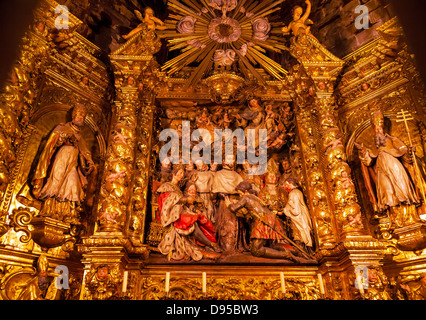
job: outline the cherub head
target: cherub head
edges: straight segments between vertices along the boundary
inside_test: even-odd
[[[104,280],[108,277],[109,273],[109,269],[107,265],[103,264],[97,267],[97,276],[100,281]]]
[[[299,20],[301,17],[303,13],[303,8],[300,6],[295,6],[292,11],[293,19],[295,20]]]
[[[146,7],[144,11],[145,18],[149,18],[154,16],[154,12],[152,8],[148,7]]]
[[[87,114],[87,110],[85,106],[81,104],[77,104],[73,109],[72,116],[72,123],[77,126],[80,127],[81,127],[84,125],[84,121]]]

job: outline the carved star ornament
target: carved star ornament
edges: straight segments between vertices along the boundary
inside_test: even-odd
[[[280,52],[289,49],[284,45],[281,29],[282,23],[270,23],[267,17],[282,8],[278,6],[286,0],[270,0],[255,1],[251,0],[169,0],[168,5],[173,12],[165,22],[168,30],[159,32],[159,35],[168,41],[169,50],[181,50],[178,55],[165,63],[161,68],[170,76],[188,65],[196,66],[188,80],[188,85],[194,85],[211,70],[233,71],[248,79],[254,78],[260,83],[266,83],[258,69],[263,69],[275,79],[282,80],[288,72],[280,65],[265,54],[269,51]]]

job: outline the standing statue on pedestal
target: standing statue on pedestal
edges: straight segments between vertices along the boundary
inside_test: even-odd
[[[95,166],[90,153],[82,136],[81,132],[87,112],[83,105],[78,105],[74,107],[72,114],[72,121],[64,124],[59,124],[52,132],[40,156],[33,176],[31,180],[32,189],[32,193],[38,201],[33,201],[32,205],[40,209],[39,216],[45,216],[65,222],[79,224],[79,207],[82,203],[85,197],[85,189],[88,182],[86,177],[94,170]],[[25,204],[29,204],[31,197],[28,189],[25,184],[17,199]]]
[[[360,153],[359,157],[361,161],[363,173],[370,199],[374,206],[375,210],[382,216],[389,208],[393,217],[392,222],[401,227],[405,225],[417,222],[419,218],[414,206],[420,204],[414,183],[414,177],[411,176],[408,168],[413,164],[412,155],[412,151],[399,139],[388,134],[383,131],[384,120],[382,112],[374,112],[372,121],[375,129],[375,144],[377,148],[376,153],[360,144],[356,144]]]

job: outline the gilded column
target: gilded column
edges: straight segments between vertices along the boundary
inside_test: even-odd
[[[338,239],[335,231],[333,214],[327,196],[326,181],[324,176],[320,169],[320,161],[316,145],[315,130],[316,126],[311,113],[311,99],[300,93],[295,93],[294,97],[296,104],[296,119],[300,142],[300,151],[301,162],[306,178],[307,197],[309,200],[314,222],[316,226],[318,243],[320,248],[331,248],[335,246]]]
[[[352,299],[359,297],[359,291],[355,288],[356,276],[355,271],[361,268],[369,268],[381,271],[380,261],[383,257],[383,245],[367,233],[362,217],[361,212],[347,159],[342,133],[335,115],[337,107],[334,95],[334,88],[338,77],[343,67],[344,62],[331,54],[313,37],[309,35],[300,35],[291,39],[290,53],[299,61],[295,75],[297,85],[294,90],[300,99],[298,122],[306,169],[315,216],[320,246],[318,257],[321,263],[320,272],[326,282],[327,296]],[[321,238],[327,239],[326,234],[334,241],[330,247],[324,247],[321,243]],[[333,285],[336,281],[341,282],[340,288]]]
[[[143,244],[143,234],[145,218],[147,192],[149,176],[150,148],[153,118],[155,107],[154,85],[157,72],[155,60],[153,56],[161,47],[160,40],[152,30],[142,29],[114,52],[110,56],[114,74],[116,92],[111,123],[108,150],[102,180],[98,204],[97,228],[93,235],[84,239],[80,251],[84,253],[82,261],[85,267],[81,299],[91,299],[132,298],[134,294],[135,282],[141,271],[140,264],[150,255],[147,246]]]
[[[357,235],[366,235],[366,230],[361,215],[361,207],[359,206],[354,184],[351,175],[351,170],[347,162],[347,157],[343,140],[343,135],[339,127],[334,113],[336,104],[333,95],[328,93],[318,92],[315,102],[319,126],[319,144],[320,152],[324,160],[324,171],[327,178],[328,184],[336,218],[338,230],[341,237]],[[330,82],[330,86],[335,85]]]
[[[154,95],[152,89],[147,86],[143,91],[143,97],[141,95],[142,105],[138,113],[137,144],[136,148],[135,173],[132,185],[132,196],[130,212],[130,219],[128,228],[129,236],[134,244],[140,244],[144,242],[144,233],[146,217],[147,200],[148,186],[149,182],[151,157],[154,114],[156,107],[154,103]]]
[[[329,198],[329,203],[336,219],[336,226],[340,237],[351,235],[365,235],[365,228],[361,219],[361,213],[351,175],[351,171],[348,164],[342,135],[335,116],[336,106],[335,99],[333,95],[336,79],[343,66],[343,61],[334,56],[329,52],[313,37],[306,35],[292,39],[291,52],[300,62],[307,75],[312,81],[309,86],[305,89],[310,100],[309,110],[312,128],[316,130],[316,153],[320,155],[319,159],[321,170],[326,182],[325,190]]]
[[[123,232],[127,218],[127,214],[129,206],[132,177],[135,159],[135,155],[137,124],[137,111],[140,107],[139,92],[137,87],[133,85],[135,81],[133,77],[129,76],[120,87],[116,87],[116,99],[114,103],[114,113],[110,139],[102,184],[98,209],[98,217],[99,231],[118,232]]]

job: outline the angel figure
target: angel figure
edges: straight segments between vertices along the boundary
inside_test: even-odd
[[[274,148],[277,150],[281,149],[283,147],[287,140],[286,139],[286,135],[285,131],[282,131],[273,141],[273,142],[268,144],[267,146],[268,150],[270,148]]]
[[[134,10],[134,12],[137,17],[142,23],[141,23],[134,29],[127,34],[122,36],[126,40],[131,38],[134,35],[142,30],[146,26],[148,29],[153,31],[158,30],[164,30],[167,28],[161,20],[155,17],[153,9],[149,7],[147,7],[144,11],[144,16],[142,16],[141,12],[137,10]]]
[[[106,222],[117,223],[117,221],[115,219],[118,214],[116,211],[106,210],[104,211],[100,211],[100,219],[104,219]]]
[[[211,117],[209,113],[207,108],[203,108],[200,114],[196,119],[197,127],[200,128],[206,128],[211,125]]]
[[[225,110],[223,115],[222,124],[223,128],[226,129],[230,128],[230,124],[231,124],[233,120],[231,119],[229,114],[229,110]]]
[[[339,133],[334,140],[330,141],[325,147],[326,151],[329,147],[331,147],[331,151],[339,146],[343,146],[342,140],[343,136],[343,135]]]
[[[131,137],[122,133],[122,131],[120,128],[116,130],[114,135],[113,138],[114,142],[120,142],[126,144],[127,142],[127,140],[131,139]]]
[[[277,115],[276,114],[273,110],[273,106],[271,104],[267,104],[266,106],[265,104],[265,109],[266,115],[265,119],[266,127],[268,131],[268,135],[269,134],[274,131],[275,131],[276,125],[276,119]]]
[[[346,171],[342,171],[341,174],[341,180],[342,186],[345,190],[346,189],[353,187],[354,185],[350,176],[349,177],[349,173]]]
[[[309,25],[313,24],[312,20],[308,19],[311,12],[311,3],[309,0],[305,0],[307,7],[305,12],[303,15],[303,8],[299,6],[295,6],[292,11],[293,21],[286,27],[282,27],[282,32],[286,35],[290,34],[290,30],[295,37],[301,34],[311,34]]]
[[[353,214],[349,214],[347,217],[348,223],[349,221],[348,225],[354,227],[359,226],[363,226],[362,217],[361,219],[361,214],[359,211],[359,213],[355,215]]]
[[[115,173],[111,173],[106,179],[106,181],[111,182],[112,182],[118,179],[123,178],[126,176],[126,170],[123,170]]]
[[[220,125],[223,116],[224,108],[222,106],[218,106],[218,107],[211,117],[212,121],[215,125]]]

